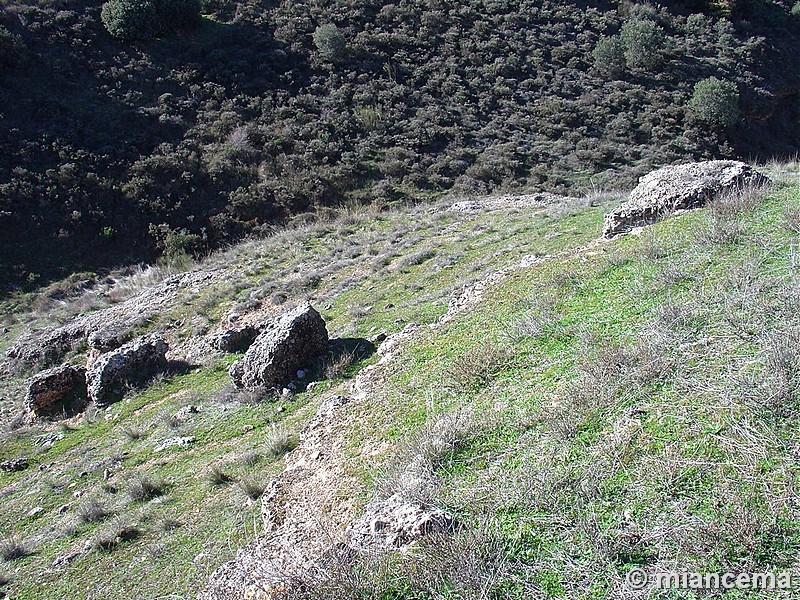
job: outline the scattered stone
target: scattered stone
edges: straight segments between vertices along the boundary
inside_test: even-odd
[[[86,540],[81,546],[70,550],[66,553],[57,557],[51,564],[50,569],[53,570],[57,570],[65,567],[73,563],[76,559],[90,551],[92,547],[92,543],[91,540]]]
[[[327,350],[328,342],[328,333],[324,321],[318,312],[306,302],[270,322],[258,336],[242,358],[231,366],[229,372],[236,387],[253,388],[264,387],[279,388],[289,382],[299,369],[307,365]]]
[[[700,207],[721,194],[735,191],[744,187],[763,185],[769,182],[768,178],[744,162],[725,160],[715,160],[663,167],[641,178],[638,185],[632,192],[629,200],[605,216],[603,235],[608,238],[627,232],[634,228],[651,224],[681,210],[686,210]]]
[[[158,336],[149,336],[136,339],[113,351],[100,355],[87,371],[86,376],[89,397],[101,407],[120,400],[129,387],[143,384],[156,374],[165,371],[167,367],[166,353],[168,349],[167,343]]]
[[[421,503],[404,498],[399,494],[395,494],[386,499],[374,501],[368,504],[363,515],[351,523],[346,532],[350,545],[357,549],[397,548],[406,546],[428,534],[453,531],[454,519],[448,512],[426,506]]]
[[[181,447],[186,448],[193,444],[196,440],[196,438],[192,436],[183,437],[171,438],[166,440],[160,444],[155,447],[154,452],[158,453],[172,447]]]
[[[201,411],[201,407],[196,405],[188,405],[178,410],[172,417],[177,420],[181,421],[185,420],[192,415],[199,414]]]
[[[86,403],[86,368],[79,366],[63,365],[45,371],[36,375],[28,380],[25,398],[25,410],[31,417],[40,418],[50,418],[62,415],[71,415],[83,408]]]
[[[40,506],[37,506],[30,510],[27,514],[28,517],[35,517],[43,512],[44,512],[44,508]]]
[[[62,432],[51,432],[41,435],[34,439],[34,445],[41,447],[42,449],[46,449],[51,447],[57,442],[65,438],[65,434]]]
[[[28,468],[29,464],[28,460],[23,457],[19,457],[21,458],[11,459],[0,463],[0,470],[7,472],[17,472],[22,471]]]

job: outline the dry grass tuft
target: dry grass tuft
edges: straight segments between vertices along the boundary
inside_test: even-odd
[[[250,500],[255,501],[259,499],[265,492],[267,485],[265,481],[257,477],[251,476],[240,478],[237,482],[240,488]]]
[[[141,536],[142,530],[138,525],[126,519],[118,517],[110,524],[96,534],[94,542],[94,547],[99,550],[109,552],[113,550],[121,544],[125,542],[134,540]]]
[[[212,465],[207,472],[207,479],[213,487],[218,487],[233,482],[234,478],[230,475],[219,465]]]
[[[136,475],[128,482],[127,489],[128,496],[134,501],[139,502],[150,500],[163,495],[166,491],[167,485],[163,479],[145,474],[141,473]]]
[[[512,357],[510,350],[488,342],[476,344],[456,359],[446,370],[446,377],[445,386],[455,391],[475,391],[487,386],[510,364]]]
[[[279,426],[272,426],[269,431],[263,445],[265,453],[272,458],[276,458],[282,456],[295,448],[297,444],[295,437],[287,430]]]
[[[83,523],[92,523],[99,522],[107,518],[113,514],[113,512],[105,502],[97,499],[91,499],[81,503],[77,509],[77,515],[79,520]]]
[[[0,558],[5,561],[9,562],[29,556],[32,552],[28,545],[16,538],[12,537],[0,542]]]

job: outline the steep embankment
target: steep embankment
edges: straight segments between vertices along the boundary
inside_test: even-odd
[[[689,157],[784,156],[800,151],[798,17],[790,15],[792,0],[664,2],[657,6],[609,1],[586,3],[556,0],[432,2],[426,0],[313,2],[204,0],[202,25],[193,30],[133,44],[113,40],[102,26],[98,0],[4,2],[0,23],[21,40],[18,59],[10,66],[5,59],[8,37],[0,35],[0,234],[0,285],[28,286],[81,269],[93,271],[166,253],[195,252],[220,246],[316,206],[342,202],[424,200],[451,189],[482,195],[493,190],[531,188],[555,190],[627,185],[654,166]],[[738,91],[739,118],[729,127],[701,122],[689,105],[695,83],[709,77],[731,81]],[[313,40],[317,26],[331,23],[339,28],[345,49],[328,61]],[[630,47],[614,46],[597,61],[592,55],[602,37],[614,37],[633,23]]]

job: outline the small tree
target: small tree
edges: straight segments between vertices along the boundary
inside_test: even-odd
[[[625,49],[624,56],[628,67],[637,68],[651,68],[656,66],[661,62],[663,50],[666,44],[666,35],[662,28],[652,21],[648,20],[633,20],[625,22],[620,33],[620,37]]]
[[[615,77],[623,73],[626,65],[624,52],[625,48],[619,36],[603,36],[598,41],[592,54],[594,59],[595,69],[600,73],[610,76]]]
[[[694,92],[688,106],[697,119],[714,127],[722,129],[729,127],[737,121],[739,116],[739,93],[736,85],[732,82],[721,80],[714,77],[710,77],[697,83],[694,87]]]
[[[158,15],[154,4],[149,0],[110,0],[102,6],[101,19],[111,35],[121,40],[138,40],[151,38],[159,32],[160,28]]]
[[[342,59],[346,52],[346,42],[343,34],[337,26],[332,24],[318,26],[313,35],[313,40],[321,58],[334,62]]]

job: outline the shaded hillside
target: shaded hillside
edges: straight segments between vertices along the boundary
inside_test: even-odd
[[[458,3],[404,0],[391,4],[372,0],[331,3],[205,0],[201,26],[154,40],[131,43],[114,40],[100,22],[100,1],[4,1],[0,21],[17,40],[10,60],[0,60],[0,237],[3,241],[0,274],[5,286],[31,285],[62,273],[155,258],[160,253],[203,252],[324,204],[422,199],[453,189],[463,194],[524,187],[549,190],[625,184],[651,167],[685,157],[788,155],[800,151],[798,22],[789,0],[679,4],[656,8],[634,4],[472,0]],[[613,36],[630,21],[655,21],[666,37],[655,63],[610,74],[591,55],[602,36]],[[698,121],[687,108],[694,84],[711,75],[737,84],[741,117],[728,129],[714,129]],[[345,41],[345,51],[326,60],[313,41],[318,25],[336,24]]]

